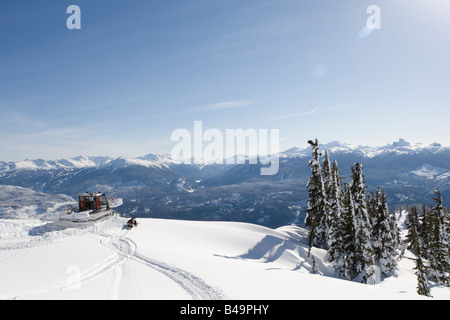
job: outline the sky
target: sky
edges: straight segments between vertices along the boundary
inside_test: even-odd
[[[178,128],[194,131],[194,121],[201,121],[206,129],[279,129],[281,151],[294,146],[305,148],[307,140],[315,138],[324,143],[334,141],[363,145],[382,146],[402,138],[410,142],[450,144],[450,0],[321,0],[311,1],[289,0],[95,0],[0,0],[0,161],[14,161],[39,158],[51,160],[79,156],[140,156],[150,153],[170,153],[175,144],[170,135]],[[81,29],[68,29],[67,22],[71,15],[66,8],[76,4],[81,10]],[[373,4],[380,8],[380,29],[367,30],[367,20],[373,15],[366,10]]]

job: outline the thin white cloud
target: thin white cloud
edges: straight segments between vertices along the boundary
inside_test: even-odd
[[[304,116],[311,115],[316,113],[319,112],[320,108],[318,107],[317,107],[305,112],[291,114],[283,115],[268,119],[271,120],[277,120],[291,118],[299,117]]]
[[[218,110],[235,108],[239,108],[248,106],[252,104],[254,104],[254,102],[248,101],[230,101],[228,102],[222,102],[211,104],[196,108],[195,110],[198,111],[205,111]]]
[[[364,39],[370,35],[374,30],[375,29],[370,29],[366,26],[360,30],[358,34],[358,38],[360,39]]]
[[[348,109],[352,109],[357,107],[360,106],[360,103],[350,103],[348,104],[342,104],[325,107],[316,107],[308,111],[297,113],[282,115],[268,119],[269,121],[273,120],[277,120],[293,118],[311,115],[319,113],[329,112],[334,111]]]

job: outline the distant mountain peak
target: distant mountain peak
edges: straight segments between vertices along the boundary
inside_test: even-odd
[[[322,146],[325,148],[332,148],[337,147],[348,146],[348,145],[339,141],[333,141],[328,143],[327,143]]]
[[[398,142],[393,142],[392,147],[396,148],[399,147],[403,147],[410,146],[411,144],[405,140],[401,138],[400,138]]]

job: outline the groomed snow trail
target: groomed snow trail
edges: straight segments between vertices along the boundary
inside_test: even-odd
[[[83,284],[96,279],[120,267],[125,263],[130,260],[138,262],[162,274],[174,282],[194,300],[207,300],[224,299],[226,298],[221,291],[214,288],[195,275],[187,271],[174,266],[145,256],[137,252],[137,245],[130,237],[135,229],[130,230],[123,227],[120,231],[113,235],[105,233],[100,230],[94,233],[98,235],[100,244],[112,250],[115,254],[103,261],[93,266],[84,272],[74,269],[71,276],[64,281],[62,281],[35,289],[16,291],[0,296],[0,300],[23,299],[44,297],[55,293],[76,288],[80,288]],[[46,246],[64,239],[65,235],[59,235],[59,237],[42,240],[40,236],[36,240],[20,242],[10,247],[0,249],[10,251],[17,249],[30,249],[37,246]]]
[[[54,292],[76,288],[81,286],[81,284],[95,279],[109,271],[123,264],[128,258],[127,256],[117,254],[106,260],[81,273],[77,270],[73,270],[74,275],[70,277],[65,281],[61,282],[34,290],[28,290],[19,292],[9,293],[8,295],[0,297],[0,300],[23,299],[29,297],[42,296]],[[135,248],[130,247],[128,242],[123,241],[119,243],[127,248],[121,248],[121,251],[133,252]],[[114,241],[123,234],[122,230],[119,234],[108,239],[110,241]]]
[[[118,255],[122,257],[126,260],[131,259],[138,262],[159,272],[169,278],[182,288],[193,300],[214,300],[225,299],[225,295],[223,293],[209,285],[204,281],[190,272],[154,259],[150,258],[138,253],[136,243],[128,237],[133,231],[133,229],[129,231],[127,230],[120,232],[115,238],[108,238],[101,241],[102,244],[116,251]]]

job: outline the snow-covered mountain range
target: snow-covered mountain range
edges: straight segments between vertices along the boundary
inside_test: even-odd
[[[335,141],[321,145],[321,149],[326,150],[332,154],[336,154],[355,153],[368,158],[371,158],[379,156],[396,155],[409,155],[421,153],[436,153],[444,151],[448,151],[449,147],[444,147],[438,143],[425,144],[419,143],[412,144],[400,138],[400,140],[387,145],[379,147],[355,145]],[[282,155],[289,157],[299,157],[310,156],[310,148],[300,148],[294,147],[283,152]]]
[[[135,158],[120,158],[79,156],[75,158],[51,161],[45,160],[27,160],[15,162],[0,162],[0,185],[16,186],[47,194],[63,194],[74,198],[79,192],[92,191],[102,191],[112,197],[123,198],[125,202],[119,211],[124,214],[134,214],[138,216],[185,219],[243,221],[274,227],[302,220],[299,216],[304,213],[307,197],[306,183],[310,175],[308,164],[311,154],[310,147],[292,148],[280,153],[280,169],[275,176],[260,176],[260,165],[186,164],[167,155],[151,154]],[[357,146],[336,142],[321,145],[321,149],[328,151],[331,160],[337,159],[345,183],[349,179],[351,166],[357,161],[362,162],[369,193],[379,186],[385,189],[391,207],[416,203],[431,203],[433,190],[439,187],[445,201],[450,198],[450,149],[439,144],[411,144],[401,139],[397,142],[381,147]],[[0,215],[6,215],[4,207]]]
[[[175,159],[167,154],[147,154],[147,155],[135,158],[125,157],[113,158],[105,156],[105,157],[80,156],[72,158],[53,160],[45,160],[41,159],[12,162],[6,162],[0,161],[0,172],[4,172],[22,170],[63,170],[110,167],[119,168],[136,165],[146,167],[168,168],[182,163],[179,159]],[[424,144],[420,143],[412,144],[400,138],[399,141],[380,147],[374,147],[348,144],[335,141],[321,145],[321,150],[326,150],[331,154],[357,154],[364,157],[371,158],[382,156],[397,155],[439,154],[450,150],[450,147],[443,147],[440,143]],[[294,147],[280,153],[280,158],[301,158],[310,156],[310,148],[307,147],[303,148]],[[208,165],[206,159],[204,165]]]

